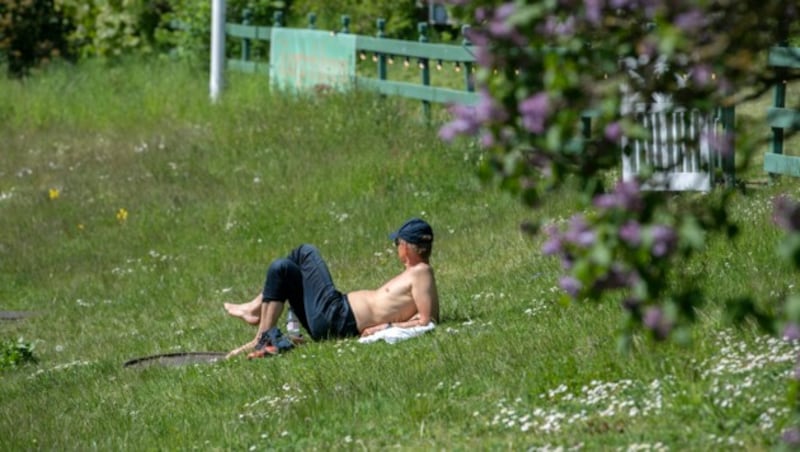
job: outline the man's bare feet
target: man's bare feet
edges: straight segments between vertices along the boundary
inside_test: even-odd
[[[248,311],[240,305],[232,303],[224,303],[224,306],[229,315],[239,318],[243,320],[247,323],[253,325],[258,325],[260,321],[260,316]]]

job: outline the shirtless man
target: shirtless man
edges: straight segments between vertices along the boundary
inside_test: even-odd
[[[429,224],[419,218],[409,220],[390,236],[397,248],[399,258],[406,269],[376,290],[360,290],[345,294],[336,290],[327,267],[318,250],[310,245],[301,245],[284,258],[273,261],[268,270],[264,290],[251,302],[240,304],[224,304],[228,313],[258,327],[255,339],[230,352],[228,358],[255,348],[248,358],[267,356],[292,346],[275,327],[287,299],[297,318],[315,341],[331,337],[367,336],[393,326],[403,328],[427,325],[431,321],[439,323],[438,297],[433,270],[429,263],[433,240],[433,231]]]

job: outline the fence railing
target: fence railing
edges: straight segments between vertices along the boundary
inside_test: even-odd
[[[465,39],[460,45],[429,43],[427,23],[418,24],[419,37],[417,42],[385,37],[385,20],[377,19],[377,36],[355,35],[355,50],[361,60],[372,59],[375,63],[377,77],[355,76],[354,84],[385,95],[396,96],[422,101],[425,115],[429,117],[431,103],[455,103],[471,105],[477,102],[478,97],[474,90],[472,76],[475,57],[469,41]],[[652,132],[651,140],[628,141],[626,145],[634,151],[623,156],[623,179],[631,179],[649,168],[655,172],[649,189],[678,190],[709,190],[714,184],[715,173],[721,172],[728,186],[734,183],[733,149],[727,156],[712,151],[710,143],[724,133],[732,132],[734,124],[734,110],[720,108],[712,117],[679,110],[636,115],[643,126]],[[269,75],[271,67],[269,61],[256,61],[251,58],[252,41],[270,41],[273,28],[282,26],[282,16],[279,11],[274,17],[272,26],[251,26],[246,15],[241,23],[225,23],[226,36],[241,39],[241,58],[227,58],[227,68],[242,72]],[[452,65],[463,74],[463,90],[431,85],[431,61],[437,66]],[[389,80],[386,71],[395,60],[395,64],[413,65],[419,69],[419,83]],[[591,132],[591,113],[582,117],[584,135],[588,137]],[[342,28],[330,34],[349,33],[349,17],[344,15],[341,20]],[[308,18],[308,29],[315,29],[315,16],[311,13]]]
[[[791,130],[800,130],[800,110],[786,108],[786,83],[778,83],[774,89],[773,106],[767,110],[767,122],[772,130],[772,141],[770,149],[764,156],[764,170],[771,174],[782,174],[800,177],[800,156],[785,155],[785,132]],[[768,59],[769,66],[777,67],[779,71],[800,70],[800,47],[777,46],[771,49]]]
[[[424,22],[418,23],[418,42],[389,38],[385,37],[385,19],[377,19],[376,23],[378,31],[376,37],[355,35],[355,49],[362,59],[370,58],[375,61],[377,77],[356,76],[354,81],[357,86],[374,90],[382,94],[405,97],[422,101],[426,111],[430,103],[451,103],[474,104],[477,100],[471,75],[475,59],[469,40],[464,39],[461,45],[433,43],[428,42],[428,24]],[[247,15],[243,19],[243,23],[226,23],[226,35],[242,40],[242,54],[240,58],[228,58],[227,67],[237,71],[269,75],[270,63],[251,60],[252,40],[269,41],[273,27],[282,27],[282,15],[276,12],[272,26],[257,26],[249,25]],[[463,90],[431,85],[431,61],[436,65],[453,64],[459,72],[463,72]],[[397,59],[397,64],[409,64],[414,61],[413,66],[418,67],[420,75],[419,83],[389,80],[387,76],[389,66]],[[330,33],[349,33],[349,17],[345,15],[341,17],[342,29]],[[310,13],[308,23],[308,29],[315,29],[315,16]]]

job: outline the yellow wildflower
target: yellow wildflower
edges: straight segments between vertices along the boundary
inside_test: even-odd
[[[128,211],[124,208],[120,208],[117,213],[116,216],[117,220],[121,223],[125,222],[127,219],[128,215]]]
[[[49,197],[50,200],[54,200],[58,198],[60,194],[60,191],[56,188],[50,188],[48,193]]]

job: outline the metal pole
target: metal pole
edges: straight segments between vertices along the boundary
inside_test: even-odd
[[[212,103],[218,100],[224,81],[223,72],[224,74],[225,40],[225,11],[226,7],[225,0],[212,0],[211,37],[210,90],[210,96]]]

